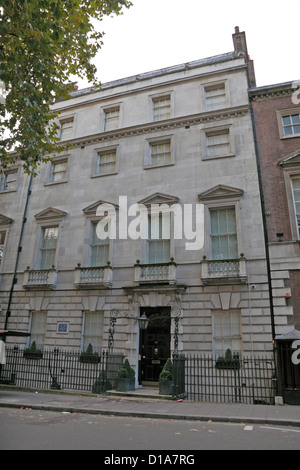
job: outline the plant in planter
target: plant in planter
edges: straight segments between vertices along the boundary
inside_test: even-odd
[[[240,366],[239,354],[235,355],[234,353],[232,356],[232,351],[228,348],[225,353],[225,357],[221,356],[220,355],[216,361],[216,368],[223,369],[238,369]]]
[[[100,356],[97,352],[93,352],[93,348],[91,344],[89,344],[86,351],[83,351],[80,355],[80,362],[87,363],[99,363],[100,361]]]
[[[159,376],[159,394],[162,395],[172,395],[173,375],[173,367],[172,362],[170,358],[168,358]]]
[[[128,359],[126,359],[123,365],[119,370],[118,373],[116,389],[118,391],[125,392],[136,389],[135,388],[135,373],[134,369],[130,366]]]
[[[24,349],[24,353],[23,354],[24,358],[31,359],[41,359],[43,356],[43,352],[42,350],[37,348],[36,343],[34,340],[29,347]]]

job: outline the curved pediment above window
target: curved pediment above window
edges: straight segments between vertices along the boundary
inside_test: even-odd
[[[50,221],[56,219],[60,219],[64,218],[67,214],[67,213],[61,210],[51,207],[48,208],[42,211],[34,216],[37,221],[39,222],[46,221]]]
[[[0,226],[6,226],[10,225],[13,221],[13,219],[7,217],[1,214],[0,215]]]
[[[285,167],[292,166],[300,166],[300,148],[292,153],[280,159],[279,160],[278,162],[279,166]]]
[[[220,184],[220,185],[215,186],[199,194],[198,195],[198,199],[201,201],[208,201],[224,199],[233,198],[237,198],[239,199],[244,193],[245,192],[241,189],[232,187]]]
[[[150,206],[152,204],[166,204],[171,205],[179,202],[179,198],[174,196],[169,195],[158,192],[157,192],[147,197],[137,203],[142,204],[146,206]]]

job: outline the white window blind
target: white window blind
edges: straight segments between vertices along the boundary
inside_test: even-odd
[[[206,111],[210,111],[223,108],[226,107],[226,97],[225,86],[224,84],[220,84],[218,85],[210,86],[205,88],[206,102]]]
[[[108,174],[115,173],[116,171],[116,150],[110,150],[112,151],[104,152],[99,152],[98,155],[96,173],[99,174]]]
[[[171,103],[170,96],[167,96],[159,98],[153,100],[153,119],[154,121],[158,121],[170,118],[171,108]]]

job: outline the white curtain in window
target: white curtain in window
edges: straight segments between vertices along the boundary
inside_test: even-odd
[[[210,210],[211,220],[211,230],[212,252],[212,259],[216,260],[229,259],[236,259],[238,255],[235,210],[234,208],[226,208],[228,209]]]

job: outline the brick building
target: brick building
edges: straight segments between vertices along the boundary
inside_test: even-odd
[[[289,333],[293,328],[300,329],[300,251],[299,246],[300,209],[299,205],[300,195],[300,103],[298,97],[296,83],[289,82],[281,84],[267,86],[251,89],[249,93],[253,113],[261,179],[264,208],[264,215],[269,249],[275,324],[277,335],[279,324],[281,332]]]

